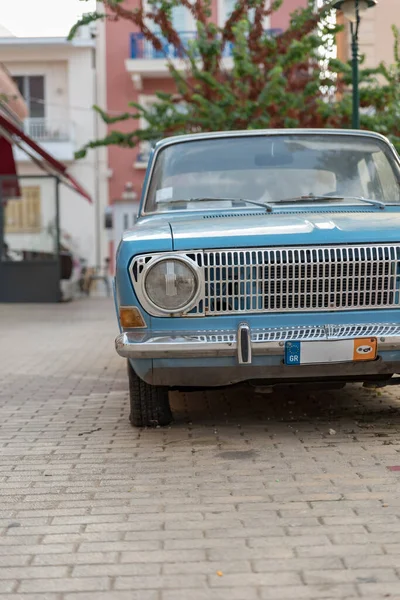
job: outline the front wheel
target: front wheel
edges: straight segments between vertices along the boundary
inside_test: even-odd
[[[136,427],[150,427],[165,426],[172,422],[172,416],[170,408],[168,393],[168,388],[159,386],[154,386],[146,383],[137,376],[128,359],[129,396],[130,398],[130,412],[129,419],[132,425]]]

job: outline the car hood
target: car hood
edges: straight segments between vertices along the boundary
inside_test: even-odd
[[[297,213],[289,214],[269,213],[255,216],[247,214],[231,216],[225,214],[211,215],[202,215],[195,218],[170,220],[174,250],[186,250],[208,248],[239,247],[300,245],[352,243],[400,242],[400,211],[389,209],[381,210],[374,208],[372,209],[325,213]]]

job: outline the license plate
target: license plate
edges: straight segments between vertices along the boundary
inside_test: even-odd
[[[358,338],[360,339],[325,341],[289,341],[285,343],[285,352],[284,361],[286,365],[318,364],[375,360],[377,353],[377,342],[376,338]]]

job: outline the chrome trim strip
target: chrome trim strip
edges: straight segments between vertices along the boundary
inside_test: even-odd
[[[327,340],[350,339],[364,337],[375,337],[400,336],[400,324],[392,323],[380,323],[375,324],[362,324],[334,325],[330,324],[322,326],[305,326],[278,328],[272,328],[261,330],[254,330],[252,334],[252,341],[260,342],[265,341],[318,340]]]
[[[237,339],[237,332],[221,332],[217,331],[201,332],[130,332],[121,333],[115,340],[116,351],[121,356],[129,358],[189,358],[238,356]],[[308,327],[256,330],[251,332],[249,327],[251,354],[256,355],[284,355],[284,342],[290,340],[308,341],[348,339],[353,339],[357,337],[378,337],[378,351],[400,350],[400,324],[388,324],[344,325],[320,327]]]

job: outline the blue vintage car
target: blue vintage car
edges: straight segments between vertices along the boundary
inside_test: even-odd
[[[349,382],[361,382],[374,387],[396,382],[391,376],[400,370],[400,160],[387,138],[371,132],[342,130],[258,130],[189,135],[165,139],[156,145],[149,162],[137,224],[123,235],[118,251],[115,284],[115,300],[120,330],[116,343],[117,354],[128,359],[131,423],[136,426],[167,425],[172,419],[168,398],[168,390],[223,386],[245,381],[258,386],[316,383],[337,387]]]

